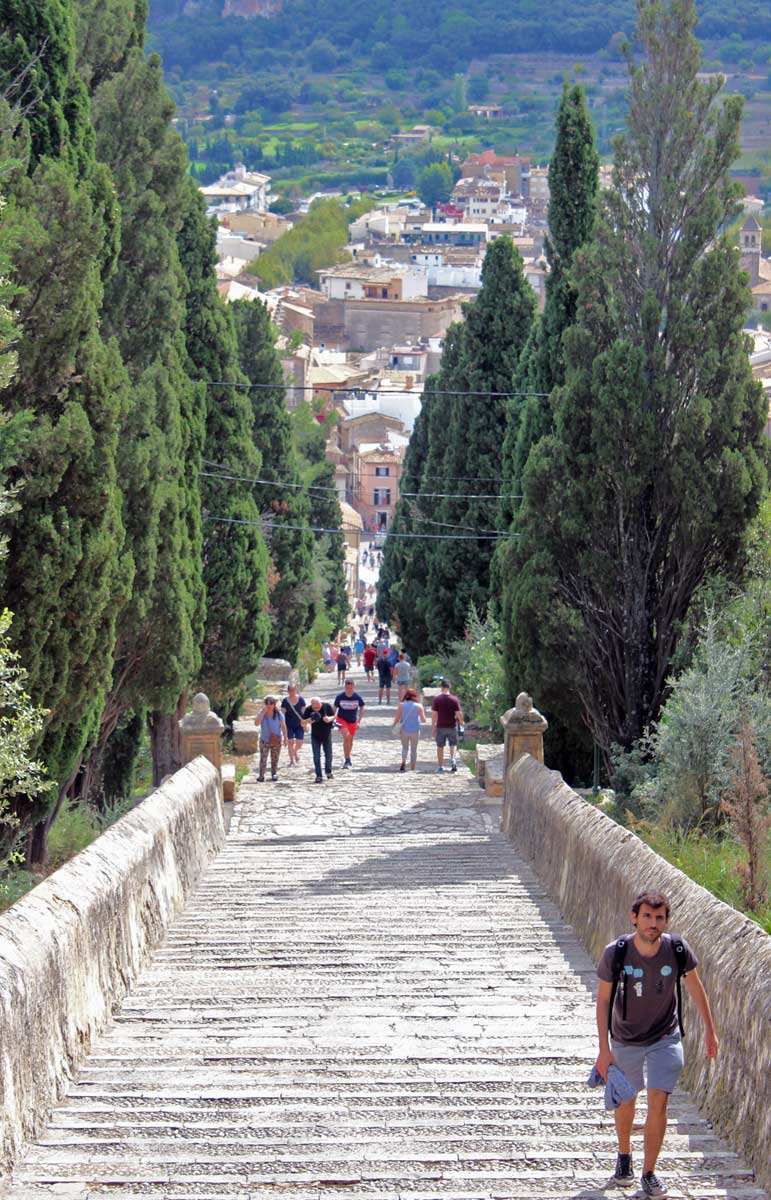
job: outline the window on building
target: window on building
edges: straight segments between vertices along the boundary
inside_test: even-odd
[[[390,474],[390,468],[387,466],[377,466],[375,469],[375,475],[379,477],[388,477]]]
[[[391,505],[391,492],[390,488],[385,489],[381,488],[374,489],[373,502],[374,506],[383,505]]]
[[[388,298],[388,289],[385,287],[381,289],[381,298],[386,299]]]
[[[377,525],[378,529],[382,531],[386,530],[388,521],[388,512],[379,512],[377,515]]]

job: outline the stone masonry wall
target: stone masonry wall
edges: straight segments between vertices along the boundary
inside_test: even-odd
[[[670,928],[688,939],[700,961],[699,970],[709,996],[720,1041],[719,1058],[710,1064],[704,1054],[700,1018],[688,1000],[686,1004],[686,1084],[719,1130],[752,1162],[759,1182],[771,1186],[771,939],[759,926],[714,897],[648,848],[641,840],[582,799],[565,784],[561,776],[525,754],[507,772],[502,821],[503,831],[531,861],[540,877],[596,962],[606,944],[630,928],[629,912],[634,895],[647,888],[662,889],[670,898],[672,906]]]
[[[93,1038],[103,1030],[150,953],[224,839],[217,771],[200,757],[179,772],[72,861],[54,873],[0,918],[0,1172],[7,1170],[26,1141],[40,1134],[54,1103],[88,1051]]]

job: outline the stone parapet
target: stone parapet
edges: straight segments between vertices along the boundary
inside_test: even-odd
[[[771,1187],[771,939],[758,925],[720,901],[652,851],[640,839],[589,804],[567,786],[558,772],[551,771],[527,754],[507,768],[501,829],[528,859],[596,962],[606,944],[630,928],[629,912],[634,895],[646,889],[664,890],[673,904],[670,927],[688,940],[700,961],[699,969],[709,996],[721,1045],[718,1058],[711,1063],[704,1055],[701,1023],[693,1006],[686,1000],[686,1083],[717,1128],[752,1162],[759,1182]]]
[[[252,755],[258,752],[259,746],[260,731],[253,718],[233,721],[233,748],[236,755]]]
[[[224,839],[219,771],[201,757],[182,769],[81,853],[16,903],[0,919],[0,1172],[9,1168],[25,1142],[41,1134],[51,1108],[81,1064],[94,1039],[109,1023],[111,1015]]]
[[[480,787],[485,788],[485,780],[486,764],[489,760],[503,755],[504,748],[502,744],[498,743],[477,743],[475,750],[475,762],[477,778]]]

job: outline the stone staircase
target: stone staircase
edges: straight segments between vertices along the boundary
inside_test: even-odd
[[[278,784],[242,784],[227,843],[56,1111],[43,1138],[18,1166],[6,1200],[118,1200],[318,1200],[348,1196],[363,1200],[586,1200],[604,1195],[614,1159],[613,1121],[585,1082],[595,1051],[592,964],[527,866],[494,828],[476,780],[465,766],[455,775],[435,773],[428,738],[423,738],[419,771],[397,774],[399,747],[385,734],[394,708],[370,706],[354,750],[354,767],[317,788],[307,767],[282,770]],[[683,1093],[675,1096],[661,1172],[675,1198],[763,1200],[751,1174],[715,1135]]]

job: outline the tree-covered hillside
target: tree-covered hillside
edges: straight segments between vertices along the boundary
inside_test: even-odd
[[[276,15],[264,18],[223,17],[224,0],[152,0],[149,26],[156,37],[167,67],[191,68],[204,62],[227,61],[233,65],[246,64],[253,51],[298,52],[320,42],[318,51],[331,57],[367,59],[376,70],[410,64],[418,57],[421,64],[442,72],[463,69],[475,58],[532,51],[590,54],[606,46],[614,34],[634,28],[634,5],[628,0],[587,0],[579,6],[571,0],[522,0],[512,5],[500,5],[497,0],[457,0],[451,5],[432,0],[416,5],[410,0],[395,0],[373,19],[373,11],[350,0],[286,0]],[[699,35],[704,40],[740,39],[753,43],[771,43],[771,9],[766,0],[701,0]]]

